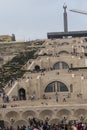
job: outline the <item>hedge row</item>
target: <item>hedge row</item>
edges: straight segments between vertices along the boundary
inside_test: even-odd
[[[8,81],[14,78],[16,78],[14,79],[21,78],[24,74],[25,72],[26,71],[21,69],[26,63],[29,59],[34,59],[35,57],[35,55],[34,55],[36,51],[37,50],[30,50],[32,51],[28,51],[22,52],[20,53],[16,56],[10,61],[8,62],[4,65],[2,67],[0,70],[0,88],[4,87],[7,83]]]

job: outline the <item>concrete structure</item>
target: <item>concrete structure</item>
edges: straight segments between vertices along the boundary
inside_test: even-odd
[[[38,52],[37,50],[38,58],[36,59],[32,59],[32,60],[31,64],[28,60],[25,70],[26,69],[27,71],[24,76],[20,79],[16,80],[12,85],[12,87],[11,88],[8,84],[5,88],[5,94],[9,96],[10,102],[8,103],[3,103],[8,106],[5,108],[1,108],[0,111],[0,115],[1,119],[5,121],[5,126],[12,125],[17,128],[17,125],[29,125],[29,118],[35,117],[41,120],[48,118],[50,123],[58,122],[62,121],[62,120],[67,122],[70,120],[77,120],[87,122],[87,69],[87,59],[86,55],[87,49],[87,43],[86,38],[71,38],[69,39],[68,39],[45,40],[44,44],[44,48],[40,48],[40,46]],[[1,100],[1,105],[3,104]]]
[[[86,31],[82,30],[84,31],[69,31],[65,33],[66,32],[51,32],[47,33],[47,38],[50,39],[58,39],[68,37],[74,38],[77,37],[87,37],[87,29]]]

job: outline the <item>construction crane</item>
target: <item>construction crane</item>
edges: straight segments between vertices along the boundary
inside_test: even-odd
[[[85,11],[74,9],[73,9],[69,10],[69,11],[77,13],[83,14],[87,15],[87,12]]]

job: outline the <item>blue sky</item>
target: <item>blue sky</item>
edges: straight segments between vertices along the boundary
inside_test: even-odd
[[[87,15],[78,14],[70,12],[69,10],[72,9],[77,9],[87,11],[87,0],[0,0],[0,35],[5,34],[9,34],[9,35],[13,33],[16,35],[16,39],[19,40],[27,40],[38,39],[42,39],[47,38],[47,32],[63,31],[63,4],[65,3],[67,4],[68,22],[69,30],[87,30]]]

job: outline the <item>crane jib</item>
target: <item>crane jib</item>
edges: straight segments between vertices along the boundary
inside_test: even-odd
[[[69,10],[69,11],[77,13],[83,14],[87,15],[87,12],[79,10],[73,9],[71,10]]]

